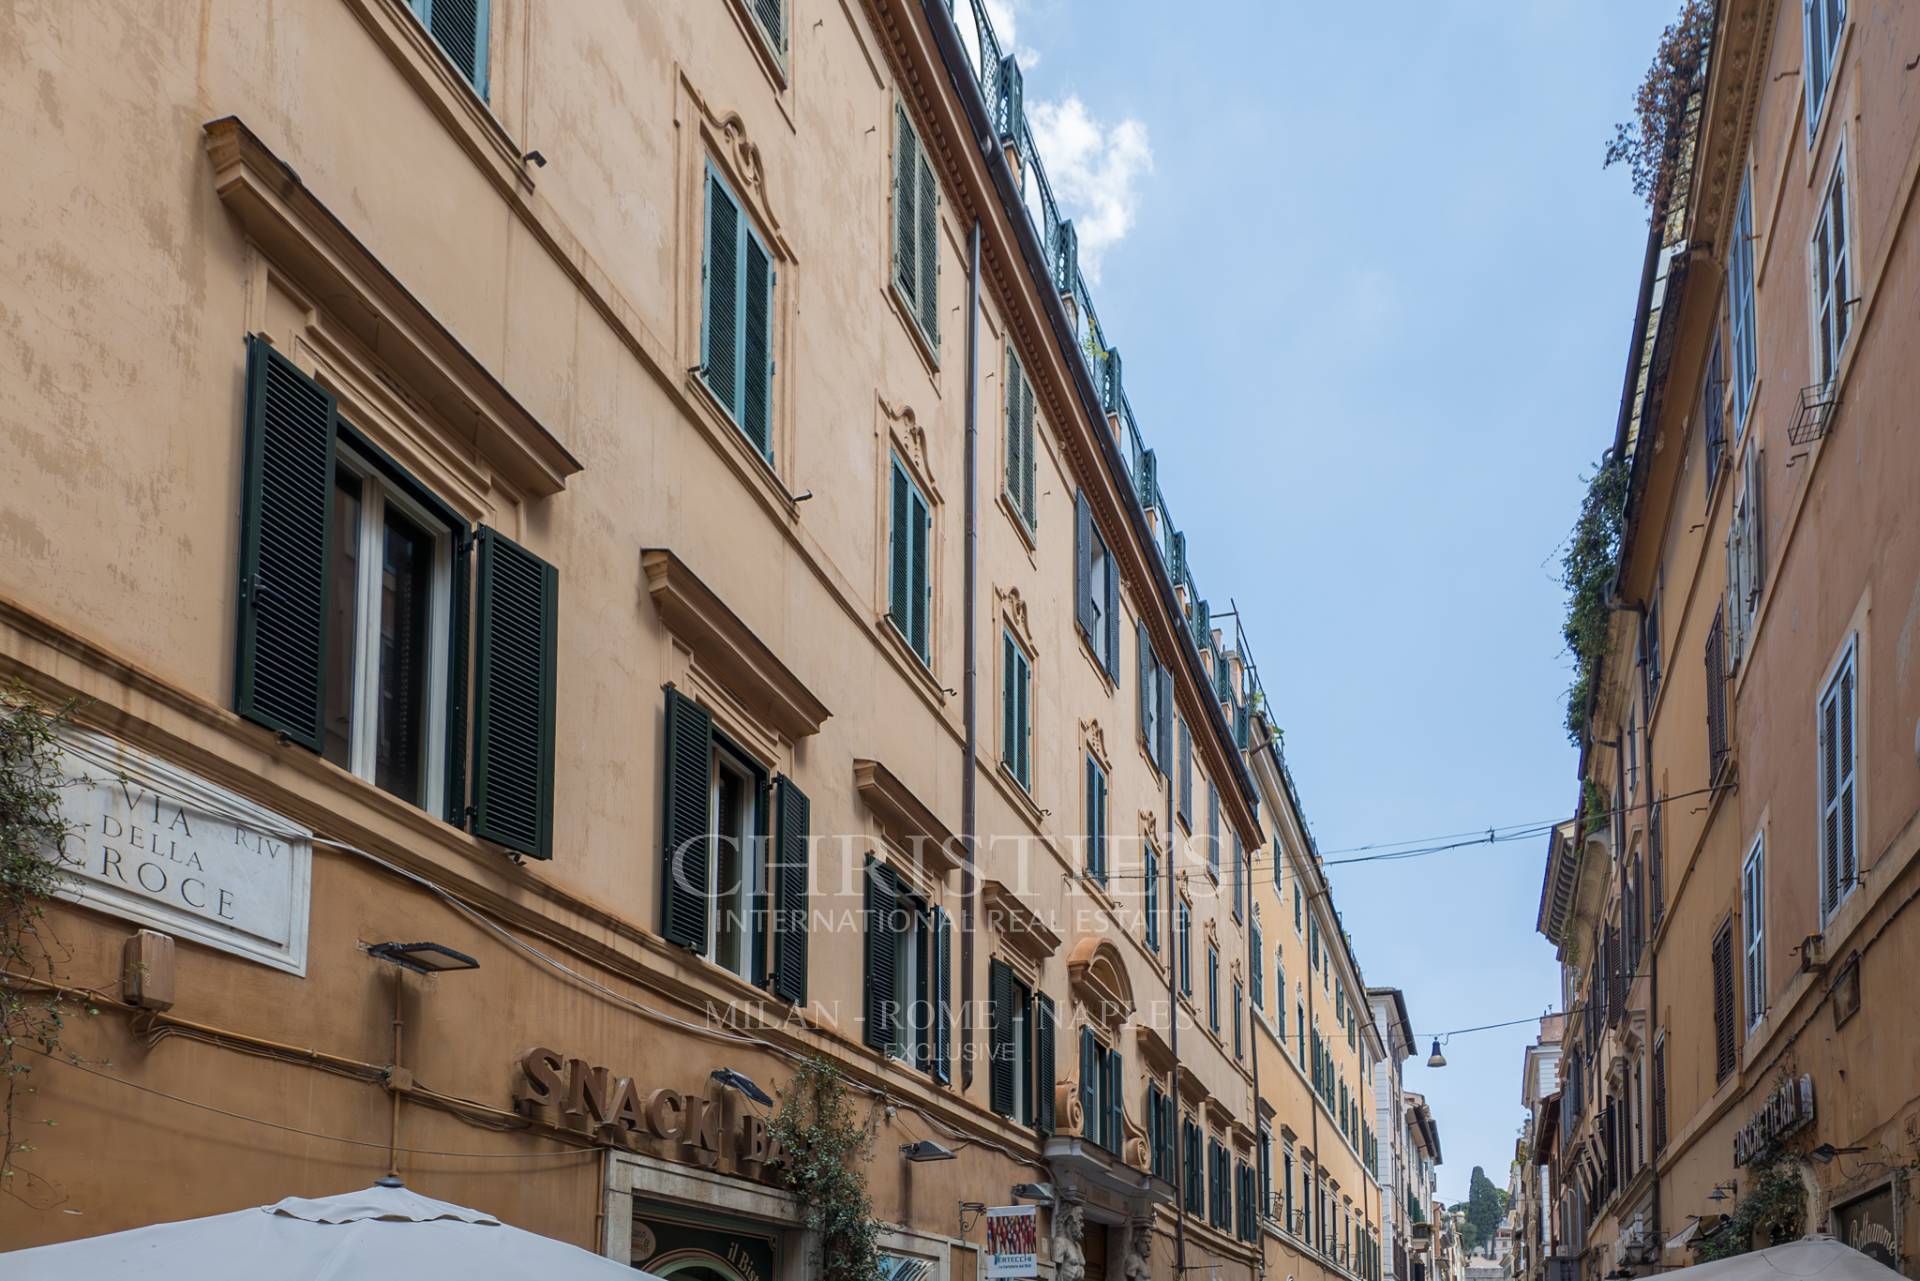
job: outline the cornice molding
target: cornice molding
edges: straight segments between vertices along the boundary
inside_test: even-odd
[[[647,549],[642,551],[642,566],[648,591],[663,622],[692,652],[697,664],[720,680],[739,701],[792,741],[816,734],[832,713],[795,673],[670,549]]]
[[[566,478],[582,470],[582,463],[506,389],[487,367],[464,346],[270,148],[237,117],[226,116],[204,124],[204,146],[212,166],[214,190],[252,242],[302,289],[325,302],[327,314],[394,372],[443,421],[472,440],[478,452],[518,489],[540,497],[561,492]]]
[[[1059,949],[1061,938],[1048,923],[1003,882],[989,878],[981,884],[982,901],[988,921],[1010,948],[1037,966]]]
[[[941,819],[896,775],[883,763],[870,759],[854,759],[853,768],[856,791],[887,832],[934,870],[945,870],[958,866],[963,855],[964,844]]]

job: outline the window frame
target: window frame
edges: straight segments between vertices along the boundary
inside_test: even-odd
[[[1837,71],[1837,57],[1848,17],[1845,0],[1803,0],[1803,75],[1806,87],[1806,144],[1810,149],[1816,141]],[[1837,19],[1826,11],[1835,4],[1839,9]],[[1838,24],[1828,28],[1830,19]]]
[[[1757,319],[1755,238],[1751,165],[1743,167],[1743,179],[1737,203],[1727,266],[1729,354],[1735,447],[1740,445],[1752,414],[1758,380],[1756,327]]]
[[[753,755],[717,726],[713,729],[708,790],[707,837],[712,841],[707,902],[707,944],[702,959],[750,983],[761,983],[772,955],[766,907],[771,889],[769,862],[771,854],[771,772]],[[754,829],[749,838],[757,850],[747,858],[753,874],[736,893],[743,904],[747,922],[748,951],[739,970],[720,959],[720,922],[724,899],[719,873],[720,845],[724,837],[718,825],[722,770],[731,770],[745,780]]]
[[[471,77],[462,70],[454,54],[433,30],[432,13],[436,0],[403,0],[402,6],[417,20],[436,50],[451,64],[458,78],[472,90],[483,103],[489,103],[491,60],[491,0],[474,0],[475,15],[474,54],[475,69]]]
[[[1084,754],[1085,764],[1086,837],[1087,841],[1086,864],[1087,875],[1104,887],[1108,884],[1109,805],[1110,787],[1107,772],[1091,751]]]
[[[933,610],[934,519],[932,503],[898,450],[889,450],[890,469],[887,496],[888,609],[886,619],[907,648],[931,671],[934,641]],[[896,539],[901,536],[896,524],[903,486],[907,520],[912,521],[916,503],[921,516],[920,564],[915,565],[911,536],[906,540],[906,590],[911,598],[905,602],[909,610],[917,613],[924,640],[924,648],[913,640],[914,614],[903,620],[898,612],[900,603],[893,599],[895,585],[892,562]],[[916,567],[920,583],[917,600],[913,599]]]
[[[776,422],[778,287],[778,260],[755,223],[749,207],[710,156],[703,165],[706,181],[703,191],[701,234],[702,241],[699,328],[699,379],[750,447],[771,467],[776,455]],[[711,312],[713,189],[717,185],[733,206],[737,224],[735,247],[736,334],[734,399],[731,406],[711,379]],[[767,357],[766,392],[767,439],[764,447],[754,440],[746,422],[744,402],[747,386],[747,249],[751,241],[767,259],[766,340]]]
[[[1206,977],[1207,985],[1208,1019],[1210,1029],[1217,1039],[1221,1031],[1220,992],[1220,958],[1218,944],[1209,940],[1206,953],[1207,971]]]
[[[939,176],[930,161],[925,143],[903,97],[894,97],[895,132],[890,156],[889,213],[891,257],[888,288],[899,308],[908,315],[915,338],[934,369],[940,367],[939,293],[941,225],[939,211],[941,200]],[[911,213],[913,248],[911,297],[901,280],[903,260],[900,232],[902,217],[902,166],[910,166],[914,185]],[[929,247],[921,238],[931,234],[933,258],[932,279],[928,281],[923,255]],[[921,202],[930,193],[935,208],[930,220]],[[934,295],[930,302],[919,293],[930,282]],[[911,139],[911,157],[902,155]]]
[[[1191,904],[1183,897],[1176,900],[1175,909],[1175,923],[1178,977],[1181,994],[1191,1000],[1193,993],[1192,938],[1193,930]]]
[[[1023,792],[1032,795],[1032,759],[1033,722],[1032,713],[1033,658],[1011,628],[1003,624],[1002,721],[1001,765]],[[1008,722],[1010,709],[1019,726]],[[1017,732],[1019,742],[1010,742]],[[1018,678],[1020,685],[1011,685]],[[1018,695],[1009,697],[1012,690]]]
[[[1741,878],[1742,954],[1746,1014],[1745,1025],[1749,1031],[1760,1023],[1766,1012],[1766,960],[1765,835],[1757,834],[1743,862]]]
[[[1853,263],[1852,204],[1848,175],[1846,140],[1843,136],[1836,147],[1827,182],[1822,189],[1819,211],[1808,240],[1810,353],[1813,382],[1824,387],[1837,381],[1842,360],[1853,331],[1849,295],[1857,281]],[[1832,328],[1823,328],[1823,309]]]
[[[348,772],[375,787],[379,713],[380,598],[388,504],[432,535],[433,555],[425,631],[429,645],[422,712],[425,755],[421,796],[415,801],[381,787],[398,800],[437,815],[448,811],[449,708],[452,700],[454,633],[461,623],[456,606],[455,561],[469,534],[467,525],[349,426],[343,416],[335,436],[334,486],[343,474],[352,476],[360,488],[354,603],[353,653],[350,661],[348,702],[354,727],[348,737]]]
[[[1822,682],[1816,704],[1816,794],[1819,804],[1818,880],[1821,888],[1820,919],[1824,930],[1859,886],[1859,721],[1858,632],[1852,632]],[[1827,708],[1834,704],[1836,732],[1844,725],[1843,741],[1851,748],[1843,767],[1837,753],[1831,778],[1826,767],[1829,739]],[[1830,821],[1837,832],[1851,833],[1848,849],[1835,851],[1834,874],[1830,876],[1826,834]],[[1844,723],[1839,718],[1838,700],[1844,695],[1846,702]]]

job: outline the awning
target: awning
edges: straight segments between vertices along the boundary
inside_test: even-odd
[[[647,1273],[556,1240],[508,1226],[486,1213],[414,1194],[395,1181],[359,1191],[318,1199],[289,1197],[275,1204],[8,1253],[0,1253],[0,1275],[11,1281],[119,1281],[130,1276],[150,1281],[341,1281],[345,1279],[457,1276],[469,1281],[659,1281]]]
[[[1698,1265],[1662,1272],[1660,1281],[1807,1281],[1816,1277],[1821,1281],[1900,1281],[1902,1275],[1829,1235],[1815,1234],[1790,1243]]]

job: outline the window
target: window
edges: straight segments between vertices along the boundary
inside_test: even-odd
[[[1139,719],[1142,743],[1155,768],[1164,776],[1168,773],[1171,763],[1172,675],[1158,659],[1148,635],[1146,624],[1143,619],[1136,625],[1139,684]]]
[[[488,76],[489,0],[406,0],[407,5],[421,22],[449,60],[483,100],[488,94]]]
[[[1850,638],[1839,664],[1821,696],[1819,706],[1819,792],[1821,804],[1821,856],[1822,922],[1827,921],[1857,883],[1856,806],[1856,719],[1857,715],[1856,642]]]
[[[1144,901],[1143,905],[1145,941],[1149,950],[1157,955],[1160,949],[1160,908],[1161,894],[1157,851],[1147,844],[1143,849]]]
[[[1177,903],[1175,923],[1180,987],[1182,993],[1189,997],[1193,996],[1191,938],[1192,934],[1191,907],[1184,899]]]
[[[1220,996],[1219,978],[1220,974],[1219,955],[1217,946],[1209,942],[1207,949],[1207,1002],[1209,1026],[1216,1037],[1221,1031]]]
[[[1306,1066],[1308,1053],[1308,1031],[1304,1001],[1296,1000],[1296,1055],[1303,1068]]]
[[[1192,828],[1193,794],[1193,768],[1191,735],[1187,723],[1181,718],[1178,725],[1179,758],[1178,763],[1178,819],[1190,832]]]
[[[936,355],[939,345],[938,279],[939,273],[939,191],[934,172],[910,120],[904,103],[896,103],[896,136],[894,178],[894,288]],[[764,7],[779,0],[756,0],[757,7]]]
[[[1275,984],[1276,997],[1275,1006],[1275,1029],[1282,1051],[1286,1048],[1287,1026],[1285,1015],[1285,995],[1287,986],[1285,981],[1284,952],[1282,948],[1276,947],[1274,957],[1276,979]]]
[[[865,1044],[946,1082],[949,1078],[951,1011],[951,926],[945,912],[913,894],[893,868],[869,859],[865,881]]]
[[[1202,1166],[1202,1136],[1199,1126],[1190,1118],[1183,1121],[1183,1170],[1185,1186],[1185,1197],[1184,1204],[1186,1212],[1197,1215],[1203,1211],[1205,1178]]]
[[[1717,783],[1730,753],[1728,734],[1726,700],[1727,644],[1724,634],[1725,605],[1716,607],[1716,613],[1708,635],[1705,652],[1707,720],[1710,765],[1709,780]]]
[[[1076,540],[1075,613],[1080,632],[1108,676],[1117,682],[1119,662],[1118,572],[1107,547],[1097,528],[1084,492],[1076,492]]]
[[[1653,1149],[1656,1154],[1664,1149],[1667,1139],[1667,1109],[1664,1030],[1656,1039],[1652,1052],[1651,1070],[1652,1116],[1652,1139]]]
[[[1147,1091],[1146,1116],[1147,1123],[1150,1173],[1157,1179],[1172,1182],[1174,1158],[1173,1109],[1170,1097],[1155,1083],[1149,1083]]]
[[[718,174],[709,167],[707,186],[707,234],[703,267],[703,312],[701,368],[706,385],[758,452],[772,462],[771,408],[774,370],[772,337],[773,293],[776,281],[771,255],[745,215],[741,205]]]
[[[932,1281],[936,1274],[936,1260],[932,1259],[882,1252],[878,1260],[878,1281]],[[765,0],[766,3],[777,3],[779,0]]]
[[[1757,837],[1745,861],[1742,874],[1742,897],[1743,975],[1746,1004],[1746,1026],[1751,1029],[1765,1013],[1766,997],[1765,962],[1765,880],[1764,835]]]
[[[445,735],[453,534],[446,522],[413,500],[348,445],[337,447],[333,482],[332,551],[325,639],[328,658],[322,756],[413,805],[438,809]]]
[[[1755,325],[1754,228],[1750,175],[1742,183],[1728,263],[1728,301],[1733,390],[1733,407],[1736,444],[1745,429],[1757,378]]]
[[[1208,1139],[1209,1221],[1211,1226],[1225,1230],[1232,1227],[1231,1180],[1231,1158],[1227,1149],[1216,1139]]]
[[[663,936],[675,943],[790,1002],[805,1003],[809,851],[807,798],[785,776],[773,780],[747,753],[714,726],[710,713],[671,687],[667,690],[665,813],[663,824]]]
[[[1814,139],[1835,68],[1835,59],[1846,16],[1846,0],[1803,0],[1803,26],[1806,62],[1806,117],[1809,146]]]
[[[1840,358],[1850,331],[1851,307],[1851,282],[1846,157],[1843,149],[1838,152],[1809,249],[1814,312],[1815,381],[1826,385],[1837,377]],[[1823,7],[1833,0],[1810,0],[1814,8]]]
[[[335,397],[260,338],[249,338],[234,704],[236,712],[399,797],[525,856],[550,858],[558,576],[556,569],[489,527],[473,533],[448,507],[345,423]]]
[[[1663,582],[1657,577],[1644,620],[1642,648],[1646,680],[1645,702],[1648,710],[1649,730],[1654,706],[1658,695],[1662,673],[1662,655],[1660,605]]]
[[[1048,1135],[1054,1126],[1054,1099],[1050,1086],[1055,1077],[1055,1008],[1049,996],[1032,992],[1004,961],[996,958],[990,962],[989,984],[990,1058],[990,1105],[996,1113]]]
[[[1715,1081],[1722,1081],[1732,1072],[1736,1061],[1734,977],[1732,950],[1731,922],[1720,927],[1711,944],[1711,969],[1714,1005],[1713,1014],[1715,1054]]]
[[[1245,916],[1245,894],[1244,853],[1237,830],[1231,834],[1232,852],[1232,860],[1230,876],[1232,887],[1232,912],[1235,921],[1243,921]]]
[[[1095,758],[1089,754],[1085,761],[1086,787],[1087,874],[1104,886],[1107,880],[1107,776]]]
[[[1003,633],[1003,713],[1002,758],[1004,766],[1023,789],[1031,790],[1031,660],[1009,630]]]
[[[1253,1009],[1264,1010],[1264,952],[1262,936],[1259,922],[1256,918],[1250,925],[1251,937],[1250,947],[1251,961],[1250,986]]]
[[[1303,909],[1304,897],[1300,879],[1296,876],[1294,881],[1293,896],[1294,922],[1297,934],[1304,934],[1304,913]]]
[[[1749,646],[1755,617],[1764,586],[1765,563],[1763,511],[1764,483],[1764,453],[1754,441],[1742,458],[1740,486],[1734,498],[1726,547],[1728,572],[1727,613],[1729,671],[1737,669]]]
[[[930,663],[930,628],[931,594],[929,553],[932,525],[929,503],[897,456],[892,459],[889,534],[889,621],[923,663]]]
[[[1706,493],[1711,494],[1725,459],[1726,446],[1725,425],[1725,405],[1726,385],[1723,361],[1721,330],[1716,326],[1711,342],[1702,393],[1701,418],[1704,425],[1705,477]]]
[[[1272,1156],[1271,1148],[1272,1142],[1271,1130],[1266,1121],[1259,1123],[1257,1156],[1258,1168],[1258,1189],[1257,1212],[1261,1217],[1271,1218],[1273,1211]]]
[[[1281,1188],[1284,1201],[1281,1222],[1284,1229],[1290,1232],[1297,1232],[1299,1227],[1295,1214],[1295,1194],[1294,1185],[1295,1163],[1295,1152],[1291,1143],[1283,1143]]]
[[[1218,789],[1209,782],[1207,787],[1208,803],[1207,867],[1209,873],[1215,883],[1219,882],[1221,865],[1219,831],[1220,827],[1220,806]]]
[[[786,45],[785,0],[748,0],[747,6],[776,58],[784,61]],[[905,1281],[917,1281],[917,1278],[910,1278]],[[892,1281],[903,1281],[899,1277]]]
[[[1037,464],[1035,441],[1035,399],[1031,384],[1014,349],[1009,345],[1006,352],[1007,382],[1006,420],[1005,424],[1006,444],[1004,491],[1009,503],[1031,533],[1037,526],[1035,490]]]
[[[1121,1090],[1122,1060],[1118,1051],[1105,1045],[1095,1034],[1091,1027],[1082,1027],[1080,1086],[1086,1137],[1108,1151],[1117,1154],[1121,1151],[1123,1138]]]
[[[1232,1031],[1233,1051],[1236,1059],[1244,1057],[1243,1035],[1244,989],[1240,979],[1234,979],[1232,987]]]

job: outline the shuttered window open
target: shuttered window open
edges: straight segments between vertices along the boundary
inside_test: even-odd
[[[724,180],[710,168],[707,173],[707,233],[703,259],[702,369],[707,387],[758,451],[772,461],[773,292],[777,282],[772,257]]]
[[[666,940],[698,954],[707,952],[712,859],[711,838],[711,795],[713,756],[713,728],[710,714],[676,690],[667,689],[665,718],[662,927]]]
[[[897,101],[894,167],[894,285],[936,357],[939,347],[938,280],[939,264],[938,226],[939,190],[932,166],[903,104]]]
[[[785,11],[786,0],[751,0],[750,7],[776,57],[784,58],[787,46]]]
[[[1846,898],[1858,880],[1856,829],[1856,726],[1857,697],[1854,641],[1850,640],[1846,651],[1821,696],[1819,707],[1818,777],[1820,805],[1821,903],[1823,924]]]
[[[1152,846],[1145,846],[1143,852],[1143,904],[1145,941],[1148,949],[1157,955],[1160,949],[1161,891],[1159,882],[1158,855]]]
[[[1107,880],[1107,804],[1108,784],[1106,774],[1094,757],[1090,755],[1085,760],[1086,790],[1086,831],[1087,837],[1086,866],[1087,874],[1104,886]]]
[[[884,1054],[893,1052],[899,1037],[898,1014],[895,999],[897,967],[901,963],[892,922],[899,898],[892,873],[883,865],[870,859],[866,863],[863,935],[865,950],[865,1013],[863,1031],[865,1045]]]
[[[408,0],[408,4],[453,65],[483,100],[488,94],[489,0]]]
[[[928,1004],[932,1025],[927,1036],[929,1067],[934,1078],[943,1084],[951,1082],[952,1024],[952,998],[951,923],[947,913],[935,906],[928,913],[930,936],[929,944],[930,994]]]
[[[474,711],[474,834],[531,857],[551,858],[558,575],[556,569],[492,528],[479,532],[476,580]]]
[[[338,412],[334,398],[258,337],[248,342],[247,407],[235,706],[238,713],[317,753],[322,750],[323,673],[328,670],[325,618],[330,557]]]
[[[1032,1057],[1036,1095],[1034,1111],[1034,1126],[1042,1136],[1051,1135],[1056,1127],[1056,1012],[1052,999],[1044,994],[1036,994],[1034,998],[1034,1041]]]
[[[1003,632],[1003,707],[1002,760],[1009,773],[1025,789],[1031,790],[1031,662],[1011,632]]]
[[[1191,832],[1192,826],[1193,792],[1193,774],[1191,733],[1183,716],[1178,724],[1178,818]]]
[[[1733,942],[1730,922],[1723,925],[1713,939],[1711,947],[1711,973],[1713,988],[1713,1018],[1715,1081],[1722,1081],[1733,1071],[1736,1061],[1736,1047]]]

